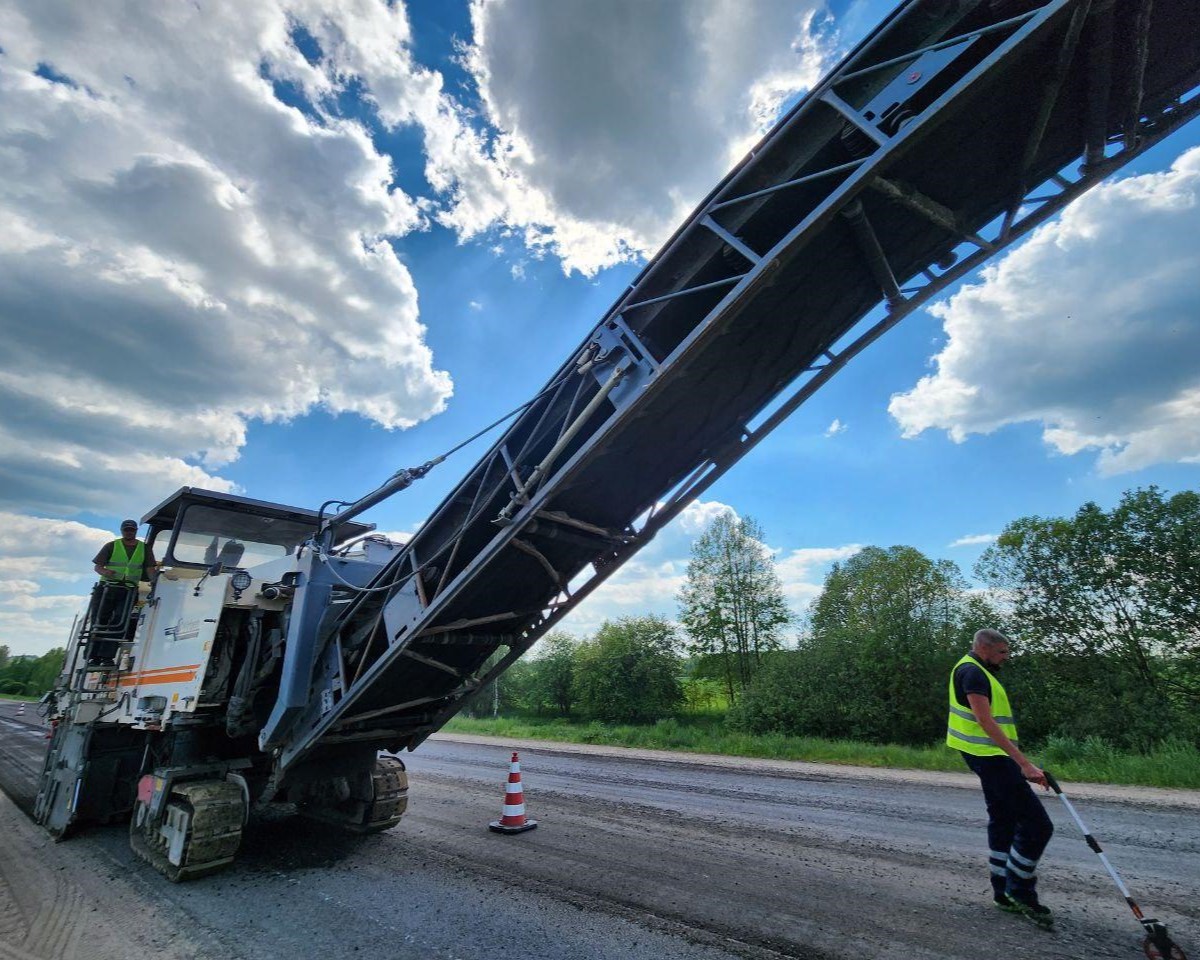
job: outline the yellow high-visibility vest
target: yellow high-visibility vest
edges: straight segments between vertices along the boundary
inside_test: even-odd
[[[139,540],[131,554],[127,553],[123,540],[118,539],[113,542],[112,554],[109,561],[105,566],[109,569],[115,571],[115,575],[111,574],[105,574],[104,579],[111,582],[127,582],[136,584],[141,580],[145,557],[145,551],[143,542]]]
[[[978,722],[969,705],[958,701],[954,686],[954,674],[962,664],[971,663],[980,667],[989,679],[993,717],[1004,734],[1016,745],[1018,738],[1017,727],[1008,696],[1003,686],[985,665],[972,655],[968,653],[957,662],[951,672],[949,686],[949,709],[946,745],[950,747],[975,756],[987,756],[1006,755],[1004,750],[995,743]]]

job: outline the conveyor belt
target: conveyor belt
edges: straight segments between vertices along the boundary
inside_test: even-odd
[[[1200,72],[1200,7],[1192,0],[912,0],[898,8],[776,126],[703,202],[551,379],[545,392],[481,459],[372,585],[390,588],[360,595],[324,628],[307,711],[290,730],[268,730],[283,769],[307,754],[318,760],[347,746],[413,747],[448,719],[856,354],[900,320],[1194,116]]]

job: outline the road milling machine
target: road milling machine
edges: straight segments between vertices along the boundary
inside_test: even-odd
[[[53,728],[35,815],[57,837],[83,822],[129,819],[133,847],[175,880],[228,864],[255,809],[285,801],[304,814],[360,832],[390,828],[405,811],[408,784],[398,753],[418,747],[865,347],[901,320],[1194,117],[1200,104],[1200,6],[1192,0],[910,0],[897,8],[808,93],[710,193],[538,391],[508,419],[492,444],[406,544],[374,537],[359,516],[424,475],[441,459],[399,472],[371,494],[314,511],[185,488],[143,517],[164,571],[144,593],[102,584],[74,633],[67,669],[52,701]],[[111,665],[87,665],[97,640],[115,644]]]

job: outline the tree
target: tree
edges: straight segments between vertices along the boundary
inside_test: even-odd
[[[807,628],[797,650],[773,654],[743,703],[731,716],[734,722],[750,729],[885,742],[927,743],[945,734],[947,677],[975,629],[995,623],[995,614],[981,598],[970,595],[960,571],[951,561],[934,561],[908,545],[887,548],[869,547],[831,569],[810,614]]]
[[[56,647],[36,659],[34,670],[30,679],[31,687],[28,691],[29,695],[40,696],[50,690],[63,669],[66,655],[66,649],[62,647]]]
[[[764,546],[762,528],[749,517],[740,519],[728,511],[718,515],[693,545],[686,583],[679,596],[680,617],[689,637],[688,651],[700,659],[701,673],[722,678],[731,704],[750,682],[765,653],[782,647],[782,630],[793,619],[783,599],[782,588],[770,551]]]
[[[1176,733],[1197,735],[1195,719],[1200,702],[1200,495],[1187,491],[1167,498],[1154,486],[1126,492],[1111,512],[1087,502],[1070,518],[1025,517],[1008,524],[995,545],[984,553],[975,569],[978,576],[1010,597],[1013,623],[1020,646],[1039,658],[1040,671],[1030,679],[1041,689],[1044,715],[1054,719],[1046,731],[1082,736],[1093,734],[1131,745],[1145,745]]]
[[[676,650],[678,641],[674,627],[662,617],[648,616],[606,621],[594,637],[580,644],[577,656],[575,678],[579,704],[586,713],[598,719],[611,722],[651,722],[669,715],[678,708],[682,698],[680,675],[682,662]]]
[[[28,655],[13,657],[0,669],[0,693],[29,697],[39,697],[52,687],[63,667],[65,652],[65,648],[54,648],[39,657]]]
[[[569,716],[575,701],[575,682],[576,660],[579,643],[571,634],[555,632],[547,635],[540,643],[540,656],[531,663],[530,701],[533,707],[538,710],[550,707],[562,716]]]
[[[520,710],[528,702],[531,683],[532,666],[528,661],[520,660],[506,669],[500,676],[486,685],[464,710],[465,715],[473,717],[495,717],[503,713],[509,713]],[[485,664],[479,672],[485,672],[506,654],[498,650]]]

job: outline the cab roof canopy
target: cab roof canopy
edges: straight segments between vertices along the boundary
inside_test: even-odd
[[[319,514],[314,510],[253,499],[236,495],[184,486],[178,490],[142,517],[142,522],[158,529],[169,529],[173,527],[177,518],[186,507],[198,504],[250,515],[281,520],[288,520],[311,525],[315,532]],[[335,527],[335,541],[342,544],[375,530],[375,524],[347,521]]]

